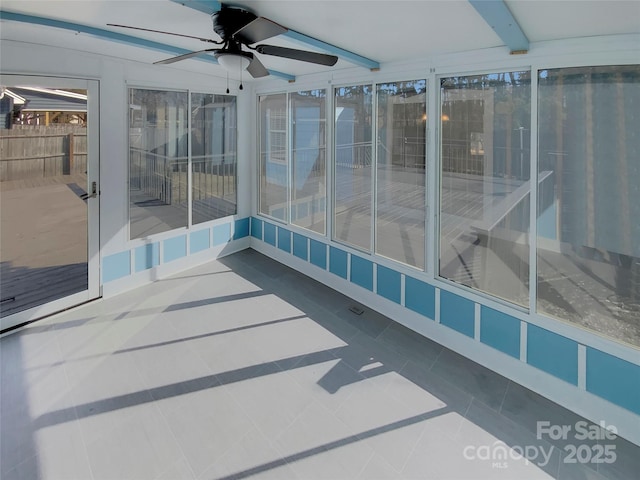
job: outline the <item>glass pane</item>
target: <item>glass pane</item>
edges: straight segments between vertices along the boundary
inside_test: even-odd
[[[371,250],[372,210],[372,85],[364,85],[336,88],[335,93],[335,173],[334,238],[367,250]]]
[[[130,195],[130,237],[134,239],[169,230],[187,225],[188,191],[188,142],[187,138],[188,124],[188,97],[186,92],[174,92],[150,90],[129,89],[129,135]]]
[[[530,78],[530,72],[505,72],[504,73],[445,78],[441,80],[441,193],[439,271],[441,276],[521,305],[529,305],[529,260]]]
[[[235,214],[236,210],[236,167],[237,163],[236,142],[236,97],[230,96],[195,93],[191,95],[191,140],[192,176],[192,223],[195,224]]]
[[[640,181],[640,65],[627,66],[585,67],[539,71],[539,181],[537,230],[538,286],[537,308],[539,312],[574,323],[640,347]]]
[[[21,88],[3,84],[0,102],[0,150],[2,154],[0,175],[0,316],[5,317],[88,289],[88,232],[87,201],[97,201],[83,197],[87,192],[87,91],[76,89]],[[50,111],[40,111],[32,106],[46,104]]]
[[[289,166],[287,152],[288,148],[287,131],[287,99],[286,94],[278,94],[259,97],[260,115],[260,212],[271,216],[286,222],[289,220],[288,205],[288,170]]]
[[[321,234],[325,234],[326,204],[326,94],[326,90],[313,90],[290,94],[291,109],[292,155],[292,177],[293,183],[291,209],[291,223],[315,231]]]
[[[418,80],[377,85],[377,180],[376,217],[376,253],[422,269],[425,267],[425,185],[426,80]]]

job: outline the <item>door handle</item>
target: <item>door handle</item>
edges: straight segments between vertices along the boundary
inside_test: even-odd
[[[96,198],[98,194],[97,189],[97,182],[93,181],[91,187],[91,194],[86,193],[80,196],[82,197],[79,197],[83,200],[85,200],[89,198]]]

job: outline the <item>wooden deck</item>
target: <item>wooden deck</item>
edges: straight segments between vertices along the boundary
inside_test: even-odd
[[[87,289],[88,280],[87,261],[87,216],[86,203],[79,196],[86,188],[86,175],[78,174],[0,182],[0,317],[4,317]]]

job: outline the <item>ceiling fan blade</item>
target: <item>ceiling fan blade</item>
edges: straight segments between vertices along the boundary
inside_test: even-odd
[[[288,31],[288,29],[264,17],[258,17],[234,33],[233,37],[243,43],[250,45],[284,33]]]
[[[130,26],[115,24],[110,24],[109,22],[108,26],[112,26],[122,28],[126,28],[130,29],[150,32],[170,35],[199,40],[204,42],[217,44],[221,44],[224,42],[214,40],[212,39],[204,38],[188,35],[175,33],[156,30],[138,27]]]
[[[247,66],[247,70],[253,78],[259,78],[264,77],[269,75],[268,71],[256,56],[254,55],[248,67]]]
[[[336,64],[338,60],[337,56],[313,52],[293,49],[284,47],[269,45],[258,45],[255,50],[259,53],[269,55],[292,59],[321,65],[332,66]]]
[[[194,57],[206,52],[214,52],[220,49],[206,49],[204,50],[196,51],[181,55],[173,57],[163,60],[155,62],[153,63],[162,65],[171,64],[183,60]]]

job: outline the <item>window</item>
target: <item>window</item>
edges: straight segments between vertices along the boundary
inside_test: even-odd
[[[282,94],[259,96],[260,136],[260,199],[259,211],[282,221],[289,221],[289,207],[288,203],[289,195],[288,181],[289,169],[287,131],[287,94]]]
[[[538,74],[539,132],[538,163],[537,253],[538,271],[537,302],[538,312],[577,324],[640,347],[640,211],[640,114],[640,65],[627,66],[588,67],[542,70]]]
[[[439,258],[439,272],[440,276],[524,306],[529,305],[529,260],[530,122],[530,72],[505,72],[494,74],[441,78],[441,156]]]
[[[372,238],[372,191],[373,179],[372,156],[372,111],[373,89],[371,85],[339,87],[335,91],[335,133],[334,218],[334,238],[365,250],[371,250]]]
[[[129,108],[130,222],[130,235],[132,239],[187,226],[188,218],[188,190],[187,186],[188,168],[188,92],[129,89]]]
[[[376,230],[375,247],[376,253],[422,269],[425,267],[425,153],[426,113],[426,80],[377,84],[377,147],[376,170]]]
[[[129,91],[129,129],[130,239],[140,238],[188,225],[189,201],[192,206],[192,223],[196,224],[236,213],[236,108],[235,97],[197,93],[191,94],[191,115],[189,115],[189,92],[131,89]],[[189,166],[191,162],[193,183],[189,184]],[[191,158],[188,152],[191,141]]]
[[[195,93],[191,95],[191,139],[192,191],[192,223],[195,224],[235,214],[236,210],[236,168],[237,162],[236,141],[236,97],[230,96]]]
[[[291,197],[291,223],[298,226],[309,229],[321,234],[325,234],[326,210],[326,94],[324,89],[290,93],[292,145],[291,177],[292,181]]]

